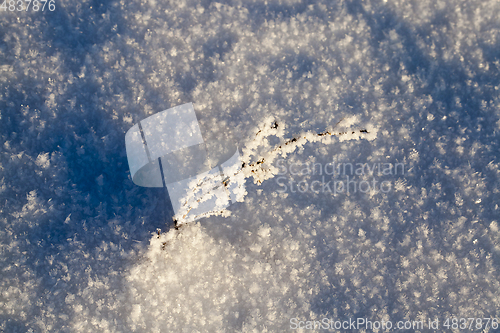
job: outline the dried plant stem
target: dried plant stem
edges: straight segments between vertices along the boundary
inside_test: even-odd
[[[214,195],[214,191],[223,186],[227,189],[236,176],[243,174],[245,179],[249,177],[253,177],[255,183],[260,184],[265,180],[273,177],[275,173],[271,172],[272,162],[281,154],[283,157],[310,142],[319,142],[324,140],[329,137],[335,136],[337,137],[349,134],[361,133],[359,134],[370,133],[365,129],[346,132],[334,132],[335,128],[341,123],[344,118],[342,118],[331,130],[319,133],[309,132],[285,141],[275,147],[255,162],[251,163],[246,162],[253,156],[253,151],[243,156],[243,162],[240,169],[231,175],[227,175],[223,180],[204,193],[203,189],[203,185],[209,182],[214,181],[221,175],[219,174],[201,179],[199,183],[194,186],[191,193],[182,205],[181,209],[189,207],[182,217],[184,219],[193,208],[194,205],[209,199]],[[256,134],[252,143],[262,141],[262,139],[272,135],[276,135],[279,125],[277,121],[273,121],[269,128],[260,129]],[[196,193],[201,190],[201,197],[192,202],[192,200],[196,197]],[[207,215],[207,213],[203,213],[199,217]],[[264,164],[269,167],[266,171]],[[173,220],[177,225],[177,221]]]

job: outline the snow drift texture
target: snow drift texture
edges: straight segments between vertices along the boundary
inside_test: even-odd
[[[287,332],[291,316],[303,320],[365,317],[372,320],[415,320],[431,318],[500,316],[499,142],[500,4],[497,0],[237,1],[76,1],[57,0],[55,12],[2,12],[0,16],[0,225],[0,330],[8,332]],[[371,162],[406,163],[409,172],[389,179],[395,184],[389,193],[355,193],[333,196],[328,193],[281,193],[274,178],[257,185],[247,180],[245,201],[231,206],[231,217],[214,216],[169,231],[172,212],[163,190],[136,187],[129,178],[124,142],[125,132],[135,123],[163,109],[190,102],[202,111],[199,121],[208,128],[231,128],[241,148],[253,143],[257,130],[276,118],[283,127],[280,136],[257,142],[263,151],[302,132],[328,130],[342,118],[355,119],[339,126],[344,130],[376,128],[376,139],[355,138],[306,144],[286,157],[286,163]],[[300,176],[287,175],[288,179],[302,180]]]

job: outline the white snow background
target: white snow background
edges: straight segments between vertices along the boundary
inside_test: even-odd
[[[56,0],[55,12],[0,12],[0,332],[288,332],[291,318],[306,320],[365,318],[372,320],[423,320],[453,317],[500,317],[500,193],[500,95],[500,2],[496,0],[322,0],[230,0],[221,2],[180,0],[82,1]],[[388,179],[395,185],[390,193],[280,193],[276,177],[257,185],[248,177],[245,201],[230,206],[231,217],[213,216],[173,229],[171,207],[163,189],[142,188],[131,183],[123,136],[132,125],[152,114],[190,101],[201,115],[199,121],[215,130],[231,129],[242,149],[251,145],[258,130],[278,120],[282,135],[257,142],[263,151],[304,131],[323,132],[345,117],[338,130],[370,129],[373,139],[358,135],[348,140],[333,136],[330,142],[309,143],[285,157],[286,163],[375,162],[406,163],[407,173]]]

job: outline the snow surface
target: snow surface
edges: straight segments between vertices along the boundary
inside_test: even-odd
[[[194,1],[184,0],[78,1],[56,0],[55,12],[0,12],[0,332],[290,332],[290,319],[307,320],[365,318],[372,320],[420,320],[471,317],[500,317],[500,193],[500,2],[496,0],[302,0]],[[231,131],[243,153],[254,163],[284,141],[297,137],[307,137],[285,156],[276,155],[274,166],[264,164],[257,178],[247,174],[245,200],[230,206],[230,216],[212,216],[173,229],[171,206],[164,190],[138,187],[130,179],[124,141],[125,132],[139,121],[161,110],[193,102],[201,125],[216,132]],[[392,183],[391,192],[341,193],[282,191],[276,169],[279,165],[327,164],[333,161],[345,163],[405,163],[405,173],[377,178]],[[322,180],[317,174],[288,174],[284,181]],[[329,131],[337,130],[348,134],[313,142],[314,134]],[[255,135],[275,122],[279,125],[275,132]]]

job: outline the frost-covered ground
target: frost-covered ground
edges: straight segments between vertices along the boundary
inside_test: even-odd
[[[0,332],[291,332],[290,319],[315,320],[416,320],[481,317],[500,317],[500,130],[500,2],[496,0],[395,0],[297,1],[293,0],[203,1],[56,1],[55,12],[0,12]],[[247,178],[245,202],[230,205],[231,217],[214,216],[171,229],[172,209],[163,189],[140,188],[130,180],[123,136],[130,127],[151,114],[191,101],[200,115],[200,123],[215,130],[231,129],[243,151],[257,143],[259,153],[303,132],[323,132],[336,126],[338,131],[369,129],[369,135],[334,136],[330,142],[309,143],[273,164],[283,171],[259,185]],[[322,175],[296,172],[299,166],[332,163],[405,163],[404,173],[354,175],[357,181],[388,181],[391,190],[333,194],[323,189]],[[271,125],[270,119],[279,121],[282,135],[255,142],[257,130]],[[313,192],[282,187],[290,181],[321,184]]]

